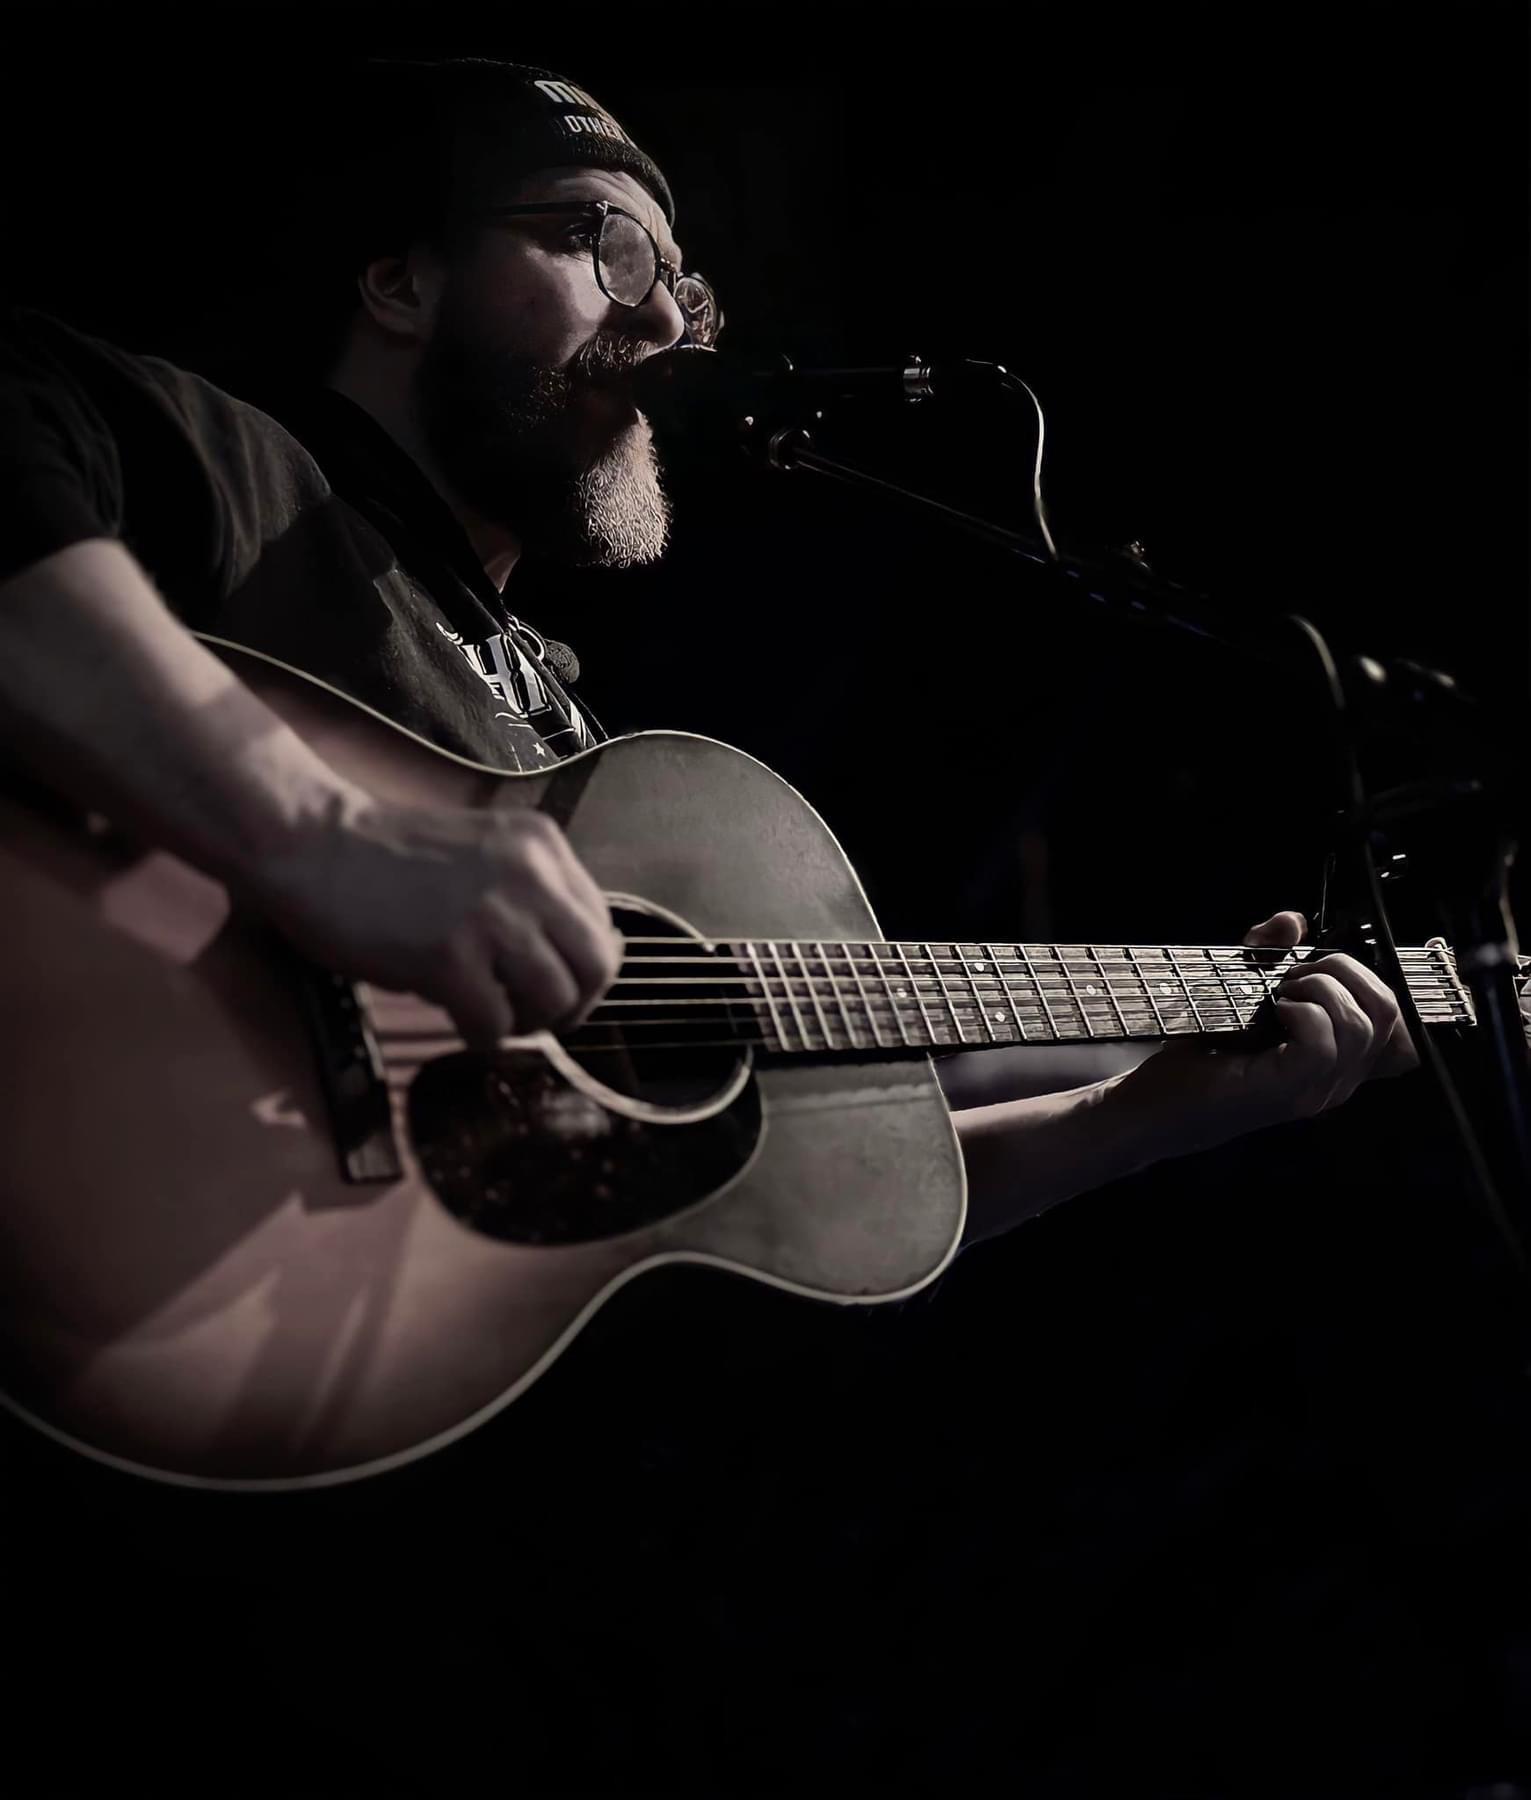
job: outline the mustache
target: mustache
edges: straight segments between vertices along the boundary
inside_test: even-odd
[[[592,339],[571,357],[564,371],[573,379],[606,386],[620,385],[630,378],[643,361],[656,352],[657,347],[651,344],[611,334],[601,334]]]

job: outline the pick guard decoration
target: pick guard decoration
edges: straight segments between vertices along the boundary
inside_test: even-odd
[[[714,1118],[683,1125],[653,1125],[622,1116],[570,1084],[537,1053],[503,1053],[489,1058],[465,1052],[435,1059],[417,1072],[406,1099],[410,1133],[426,1182],[459,1221],[494,1238],[529,1245],[564,1245],[610,1239],[684,1210],[716,1193],[747,1164],[761,1132],[758,1086],[751,1080],[732,1104]]]

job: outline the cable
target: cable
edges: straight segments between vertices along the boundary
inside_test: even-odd
[[[1059,553],[1051,532],[1042,493],[1042,476],[1045,436],[1045,418],[1041,404],[1033,390],[1023,379],[1006,370],[1004,374],[1004,385],[1011,390],[1020,389],[1029,397],[1036,411],[1037,419],[1036,447],[1032,483],[1032,502],[1034,517],[1050,556],[1055,563],[1059,560]]]
[[[1531,1281],[1526,1249],[1504,1203],[1441,1050],[1423,1024],[1399,956],[1372,847],[1365,792],[1349,724],[1349,706],[1336,663],[1324,637],[1310,621],[1290,613],[1284,618],[1305,640],[1313,652],[1329,696],[1347,815],[1355,850],[1362,862],[1376,933],[1375,945],[1384,975],[1397,1000],[1422,1063],[1430,1071],[1458,1137],[1485,1209],[1504,1241],[1519,1275]]]

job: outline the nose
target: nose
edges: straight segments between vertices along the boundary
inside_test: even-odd
[[[648,297],[639,307],[627,309],[626,333],[652,343],[659,349],[671,348],[682,341],[686,327],[685,318],[678,304],[663,281],[657,279]]]

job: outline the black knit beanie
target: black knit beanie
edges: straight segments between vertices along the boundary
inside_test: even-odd
[[[651,190],[673,226],[676,211],[671,190],[657,164],[632,142],[619,123],[582,88],[544,68],[479,59],[459,59],[435,62],[371,61],[363,70],[364,101],[371,117],[426,137],[438,164],[431,172],[445,191],[467,206],[501,197],[505,184],[518,177],[567,163],[627,171]]]

